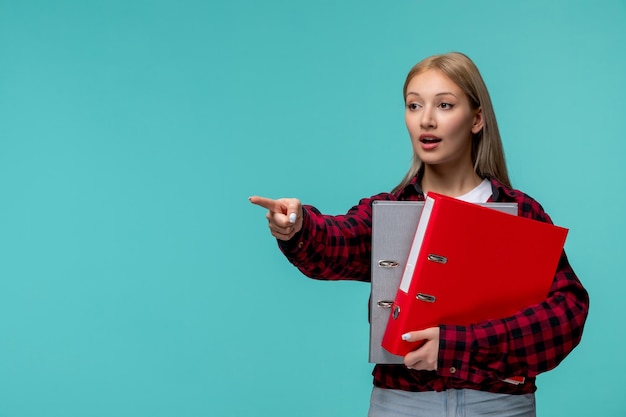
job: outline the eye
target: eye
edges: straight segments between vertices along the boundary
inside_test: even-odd
[[[408,110],[412,111],[416,110],[420,108],[420,105],[414,102],[412,103],[407,103],[407,105],[406,106]]]
[[[453,108],[454,106],[453,104],[449,103],[442,103],[438,106],[441,108],[445,110],[449,110]]]

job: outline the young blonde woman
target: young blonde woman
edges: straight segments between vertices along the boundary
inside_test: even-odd
[[[413,147],[413,164],[400,184],[390,193],[382,193],[362,200],[344,215],[334,216],[324,215],[312,206],[304,205],[296,198],[271,199],[251,196],[250,201],[267,209],[269,228],[285,256],[303,273],[313,279],[370,281],[372,204],[373,200],[423,200],[427,192],[436,192],[471,202],[517,202],[519,209],[518,215],[545,222],[552,222],[539,203],[520,191],[511,188],[496,119],[487,89],[477,68],[468,57],[460,53],[450,53],[426,58],[411,69],[404,84],[405,120]],[[406,416],[535,416],[535,376],[557,366],[580,341],[588,309],[589,297],[563,253],[549,294],[545,301],[522,310],[511,316],[464,326],[446,325],[413,331],[402,336],[411,341],[427,340],[420,348],[407,354],[402,365],[376,365],[373,372],[374,382],[369,413],[369,417]],[[524,383],[514,384],[504,381],[510,375],[525,376]],[[507,271],[501,271],[504,280]]]

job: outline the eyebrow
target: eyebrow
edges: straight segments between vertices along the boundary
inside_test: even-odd
[[[438,97],[437,96],[451,95],[455,97],[455,98],[457,97],[454,93],[450,92],[440,92],[442,93],[438,93],[434,96]],[[417,95],[415,96],[421,97],[419,93],[413,92],[407,92],[406,96],[408,97],[410,95]]]

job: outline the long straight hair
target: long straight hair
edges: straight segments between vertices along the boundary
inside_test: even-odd
[[[406,100],[407,87],[412,78],[428,70],[435,69],[440,71],[461,88],[469,99],[470,106],[473,110],[482,109],[483,121],[483,127],[479,133],[473,135],[471,156],[475,172],[482,178],[489,177],[494,178],[508,187],[511,187],[505,160],[504,152],[495,114],[487,88],[478,69],[469,57],[459,52],[452,52],[445,54],[431,56],[417,63],[408,73],[403,90],[403,99]],[[424,168],[423,163],[414,151],[411,166],[399,185],[394,188],[393,192],[398,191],[410,183],[415,176],[422,173]]]

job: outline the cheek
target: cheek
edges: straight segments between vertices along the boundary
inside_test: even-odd
[[[405,114],[405,124],[409,133],[412,137],[413,136],[417,130],[419,126],[418,125],[417,126],[413,116],[412,118],[410,114]]]
[[[471,132],[473,120],[466,117],[459,117],[449,120],[448,126],[450,133],[456,136],[464,137],[468,136],[471,137]]]

